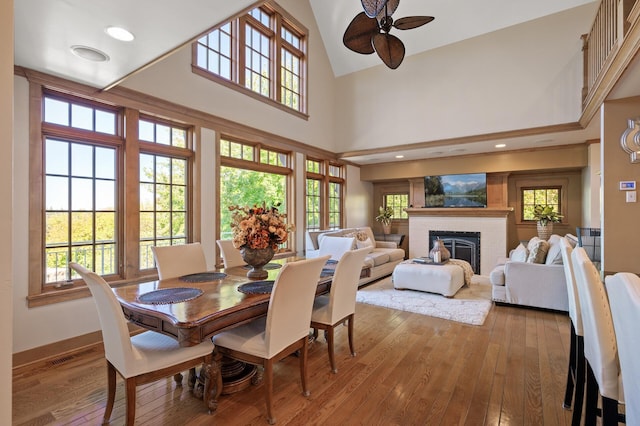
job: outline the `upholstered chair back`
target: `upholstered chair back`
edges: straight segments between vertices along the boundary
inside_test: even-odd
[[[625,398],[626,420],[626,425],[640,425],[640,341],[638,337],[638,327],[640,323],[640,277],[632,273],[622,273],[605,277],[606,286],[610,303],[617,344]]]
[[[572,258],[582,315],[584,338],[584,350],[585,356],[593,372],[602,396],[619,401],[619,366],[617,346],[609,303],[604,285],[597,270],[582,247],[576,247],[572,253]]]
[[[168,246],[158,246],[152,247],[159,277],[161,279],[168,279],[194,273],[203,272],[207,272],[207,262],[200,242],[187,244]]]
[[[246,264],[240,252],[240,250],[235,248],[232,240],[215,240],[220,250],[221,255],[224,264],[224,268],[231,268],[239,266],[243,266]]]
[[[313,302],[322,270],[329,256],[315,258],[287,263],[280,269],[273,286],[267,315],[265,332],[266,358],[271,358],[293,343],[309,334]]]
[[[364,259],[371,249],[367,247],[362,249],[352,250],[344,253],[342,257],[338,262],[334,274],[329,297],[328,312],[330,316],[327,320],[327,324],[334,324],[338,321],[355,312],[356,294],[361,272],[364,265]]]
[[[575,330],[575,334],[579,336],[584,336],[582,320],[582,316],[574,272],[573,263],[571,257],[573,251],[573,247],[565,237],[562,237],[559,244],[561,250],[566,283],[568,298],[569,314]]]

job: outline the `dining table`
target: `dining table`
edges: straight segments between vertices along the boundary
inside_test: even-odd
[[[273,260],[264,267],[268,272],[268,277],[261,280],[247,278],[248,266],[244,266],[200,272],[173,278],[136,283],[112,288],[125,316],[129,321],[145,329],[162,333],[176,339],[180,346],[190,346],[198,344],[218,333],[251,321],[267,314],[271,288],[280,270],[284,264],[304,259],[303,257],[294,256]],[[217,410],[218,399],[224,390],[222,358],[214,349],[211,364],[203,366],[199,379],[200,389],[196,389],[196,396],[202,397],[210,412]],[[330,290],[333,275],[337,262],[328,260],[319,278],[316,295],[327,294]],[[361,276],[367,276],[371,269],[364,265]]]

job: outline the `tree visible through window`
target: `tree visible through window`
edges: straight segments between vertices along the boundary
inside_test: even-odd
[[[389,207],[393,210],[393,214],[392,219],[407,219],[408,215],[405,210],[409,205],[409,195],[401,193],[397,193],[393,194],[384,194],[384,206]]]
[[[533,212],[536,205],[548,206],[552,207],[555,212],[561,213],[561,207],[560,203],[561,197],[561,187],[545,187],[543,188],[522,188],[522,220],[534,221],[535,220]]]

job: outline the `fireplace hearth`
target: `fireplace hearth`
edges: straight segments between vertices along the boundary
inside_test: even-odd
[[[433,248],[435,239],[440,239],[448,250],[451,252],[451,257],[455,259],[459,259],[467,261],[471,266],[475,274],[480,274],[480,254],[481,250],[480,239],[480,232],[454,231],[441,231],[429,230],[429,251]]]

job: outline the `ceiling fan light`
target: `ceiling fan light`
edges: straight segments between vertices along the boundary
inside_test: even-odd
[[[365,12],[368,17],[373,18],[377,16],[387,3],[387,0],[361,0],[362,5]]]

